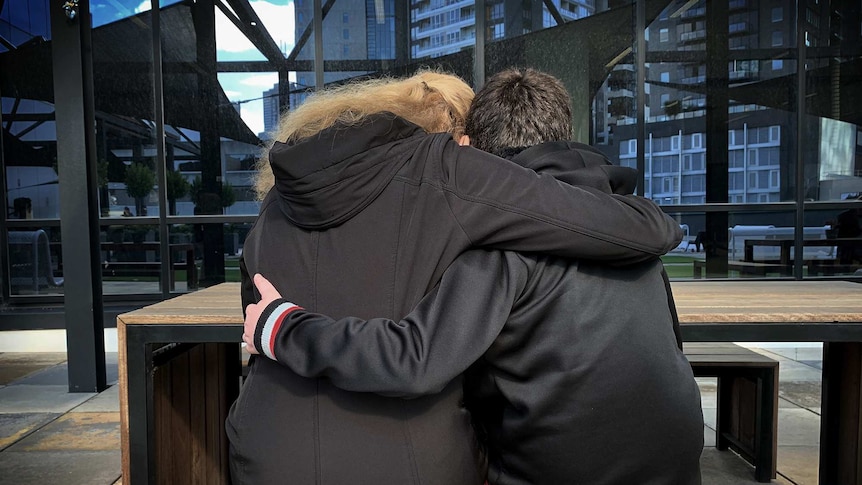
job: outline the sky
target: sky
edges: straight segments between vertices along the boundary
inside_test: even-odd
[[[218,76],[224,92],[231,101],[241,103],[241,116],[254,134],[263,133],[263,104],[261,100],[264,91],[272,88],[278,81],[277,72],[267,73],[223,73]],[[251,0],[250,4],[278,46],[285,52],[290,52],[294,44],[294,9],[292,0]],[[223,13],[216,7],[216,37],[217,57],[218,61],[253,61],[265,59]],[[150,10],[150,0],[92,0],[91,5],[94,28],[99,26],[146,11]],[[159,0],[162,7],[176,3],[181,0]]]
[[[266,73],[219,73],[219,80],[226,95],[232,102],[241,102],[240,115],[255,135],[263,132],[263,104],[261,100],[264,91],[272,88],[279,81],[276,71]],[[290,52],[294,44],[294,16],[292,0],[252,0],[250,3],[277,45],[285,52]],[[218,8],[216,14],[217,60],[222,61],[245,61],[265,59]]]

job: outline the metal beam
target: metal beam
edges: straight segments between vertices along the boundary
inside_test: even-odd
[[[50,3],[53,61],[53,74],[59,179],[63,188],[60,192],[60,221],[64,267],[64,300],[68,365],[68,383],[70,392],[100,392],[106,388],[102,286],[100,262],[98,190],[98,174],[95,152],[95,116],[92,71],[91,17],[88,0],[79,2],[79,15],[75,21],[68,21],[58,3]]]
[[[215,3],[235,24],[240,30],[268,60],[274,63],[278,63],[284,60],[285,56],[269,33],[256,13],[247,0],[228,0],[229,4],[238,17],[238,19],[234,18],[226,9],[220,0]]]
[[[558,9],[553,3],[552,0],[544,0],[543,2],[545,6],[549,11],[549,12],[554,19],[557,25],[561,25],[567,22],[563,18]]]
[[[287,57],[287,61],[295,61],[299,53],[313,32],[313,22],[310,22],[296,41],[295,46]],[[328,0],[322,7],[321,23],[325,18],[335,1],[336,0]]]

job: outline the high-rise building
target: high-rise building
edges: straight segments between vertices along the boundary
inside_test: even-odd
[[[279,98],[279,87],[277,83],[270,89],[263,92],[263,97],[262,101],[263,105],[263,113],[264,129],[265,133],[269,133],[273,131],[277,125],[280,113]]]
[[[331,60],[395,59],[395,37],[394,0],[366,0],[364,1],[338,1],[333,3],[323,22],[324,60]],[[313,2],[309,0],[295,0],[295,35],[298,40],[313,18]],[[293,107],[301,102],[307,95],[307,90],[315,86],[315,72],[296,72],[296,89],[291,88],[290,102]],[[324,73],[324,84],[365,74],[362,72],[340,71]],[[312,36],[308,40],[296,58],[302,60],[314,60],[314,41]]]
[[[428,57],[437,57],[453,53],[465,48],[472,48],[475,42],[475,8],[473,0],[413,0],[411,4],[411,58],[416,59]],[[556,22],[544,2],[526,2],[519,0],[486,0],[485,5],[485,15],[486,39],[490,41],[521,35],[556,25]],[[552,3],[563,19],[567,21],[582,18],[595,13],[594,0],[575,1],[561,0],[553,0]]]
[[[728,203],[776,202],[795,199],[795,160],[790,142],[798,127],[795,117],[781,115],[780,107],[747,95],[734,96],[750,83],[785,80],[796,72],[796,61],[780,54],[795,46],[796,6],[778,1],[731,0],[728,4],[728,84],[730,88],[729,111],[732,115],[728,128]],[[647,54],[644,114],[647,126],[644,148],[644,184],[642,194],[662,204],[702,204],[706,202],[706,78],[707,1],[694,2],[677,1],[668,6],[647,28]],[[594,144],[606,146],[608,153],[622,165],[635,166],[637,153],[636,114],[636,76],[634,64],[620,64],[612,71],[595,102]],[[855,175],[857,159],[862,161],[856,133],[843,133],[844,122],[828,119],[818,125],[802,128],[821,132],[821,147],[803,147],[806,174],[818,181],[806,199],[840,199],[832,192],[851,193],[862,191],[861,187],[830,188],[834,184],[828,179]],[[812,1],[807,2],[804,44],[808,47],[827,46],[846,35],[860,39],[859,18],[851,19],[842,11],[841,2]],[[650,62],[666,53],[675,54],[679,62]],[[809,59],[809,69],[828,68],[828,61]],[[679,56],[680,52],[691,52],[691,56]]]

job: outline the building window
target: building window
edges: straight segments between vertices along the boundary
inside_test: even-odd
[[[781,22],[783,19],[783,8],[781,7],[774,7],[772,10],[772,22]]]
[[[769,137],[770,141],[775,142],[779,142],[780,140],[780,126],[773,126],[769,127]]]
[[[743,168],[744,164],[743,163],[744,158],[743,154],[743,150],[732,150],[728,152],[729,164],[729,168]]]
[[[695,148],[702,148],[702,134],[698,133],[694,133],[696,134],[692,134],[692,147]]]
[[[776,71],[779,70],[783,69],[783,60],[773,60],[771,61],[772,65],[772,70]]]
[[[757,149],[749,149],[748,154],[748,165],[752,167],[757,166],[758,164],[758,155],[759,153]]]
[[[774,31],[772,34],[772,46],[775,47],[779,47],[783,45],[783,32],[779,31]],[[806,33],[806,39],[807,37],[807,31]]]
[[[671,139],[671,150],[674,151],[679,151],[680,147],[680,138],[677,134],[677,136],[672,136]]]
[[[670,82],[669,74],[671,73],[667,72],[661,72],[660,75],[660,81],[665,83]]]
[[[349,29],[343,29],[342,34],[342,36],[344,40],[348,40],[350,38],[350,34]]]
[[[659,34],[660,32],[660,42],[668,42],[669,38],[669,30],[666,28],[661,28]]]
[[[349,23],[349,14],[347,13],[343,13],[343,17],[342,18],[344,24]]]

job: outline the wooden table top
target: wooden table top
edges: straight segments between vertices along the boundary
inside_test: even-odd
[[[733,281],[678,281],[671,283],[681,323],[811,323],[862,322],[862,284],[843,281]],[[240,300],[240,283],[224,283],[157,303],[119,316],[118,321],[126,325],[145,324],[209,324],[243,324]]]

